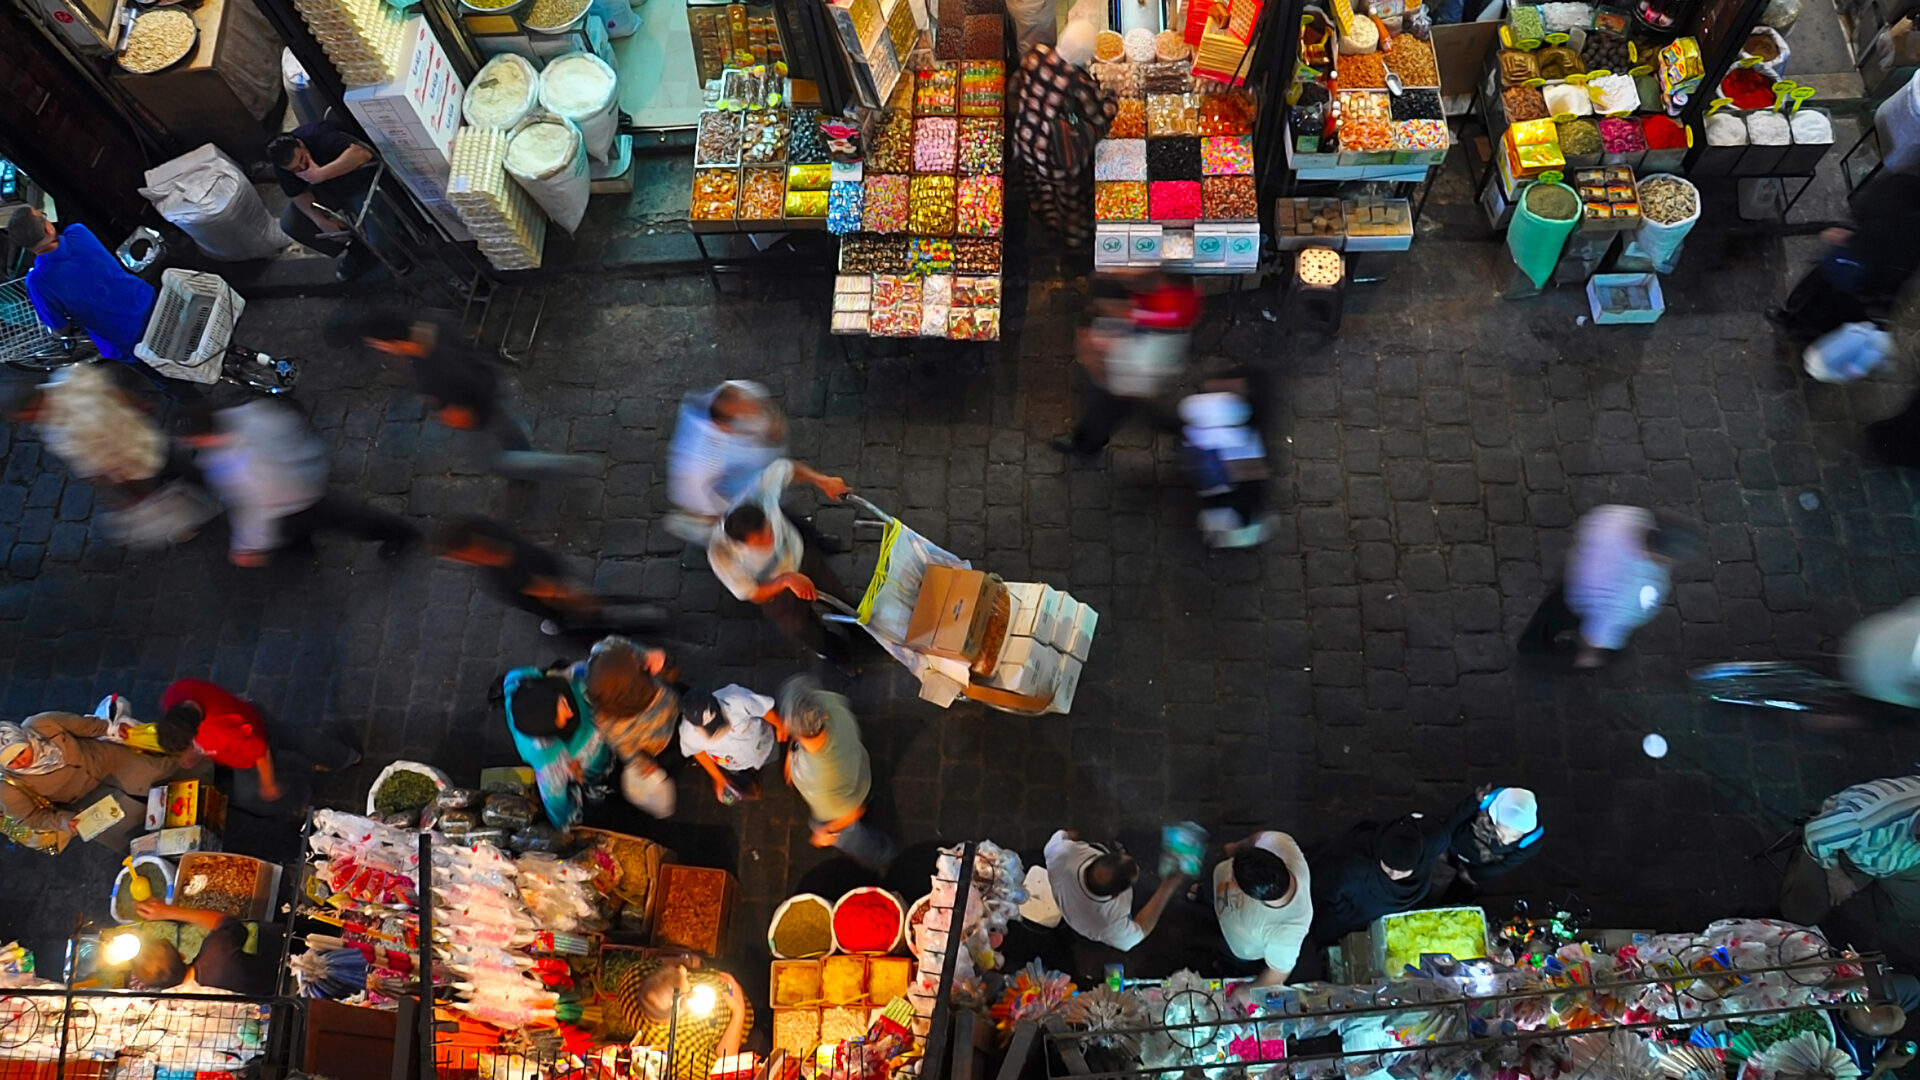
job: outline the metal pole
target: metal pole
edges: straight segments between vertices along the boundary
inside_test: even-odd
[[[431,831],[423,830],[419,836],[419,931],[417,964],[418,968],[420,1011],[418,1030],[420,1060],[419,1075],[430,1080],[438,1076],[434,1048],[435,1023],[434,1012],[431,876]]]

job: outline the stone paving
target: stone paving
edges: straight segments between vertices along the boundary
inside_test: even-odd
[[[703,278],[572,280],[555,286],[537,357],[517,379],[540,446],[606,456],[605,476],[541,493],[517,520],[528,534],[571,555],[607,589],[654,597],[672,609],[689,671],[770,691],[801,664],[793,649],[662,530],[664,451],[679,393],[737,375],[767,381],[794,415],[794,453],[1003,578],[1064,586],[1103,614],[1073,715],[1023,719],[966,705],[943,712],[917,701],[901,668],[874,663],[850,690],[876,763],[879,821],[909,842],[984,837],[1031,849],[1062,825],[1095,837],[1190,817],[1229,837],[1259,825],[1325,838],[1368,816],[1444,811],[1482,782],[1525,783],[1540,792],[1547,847],[1509,886],[1539,900],[1578,894],[1602,925],[1680,928],[1767,908],[1774,881],[1749,855],[1838,786],[1909,769],[1916,737],[1903,725],[1832,737],[1803,733],[1784,715],[1694,704],[1684,683],[1689,666],[1741,656],[1820,659],[1855,619],[1920,591],[1914,480],[1861,460],[1858,428],[1904,402],[1906,372],[1836,389],[1807,381],[1757,315],[1789,280],[1783,245],[1752,230],[1701,228],[1667,290],[1669,315],[1654,327],[1579,326],[1583,296],[1501,301],[1508,266],[1461,190],[1436,199],[1412,255],[1378,260],[1387,282],[1355,289],[1338,339],[1288,336],[1270,298],[1249,298],[1229,329],[1222,299],[1198,337],[1204,357],[1258,363],[1276,373],[1281,536],[1263,552],[1208,555],[1197,539],[1173,440],[1135,424],[1095,468],[1068,464],[1046,446],[1072,411],[1071,335],[1085,281],[1039,253],[999,351],[850,356],[825,333],[825,282],[748,279],[745,296],[716,297]],[[91,495],[21,431],[0,429],[6,461],[0,492],[0,655],[6,716],[87,706],[114,689],[149,711],[168,680],[200,674],[245,691],[290,723],[335,725],[363,739],[371,767],[404,755],[465,775],[514,756],[486,689],[508,666],[563,656],[564,647],[474,588],[470,572],[417,555],[389,567],[366,545],[323,539],[319,558],[249,572],[225,564],[221,531],[162,555],[122,554],[98,535]],[[338,299],[250,303],[248,339],[309,357],[301,398],[332,448],[335,480],[425,524],[472,512],[505,513],[501,485],[481,471],[488,442],[433,425],[396,377],[318,341]],[[1611,669],[1578,677],[1517,666],[1511,642],[1551,583],[1577,514],[1607,500],[1682,511],[1709,525],[1713,558],[1681,570],[1676,600]],[[789,792],[725,811],[689,769],[675,822],[653,827],[622,806],[604,820],[665,837],[691,861],[738,865],[743,881],[742,939],[823,855],[806,846],[804,813]],[[18,934],[51,959],[75,912],[99,917],[112,859],[80,844],[57,863],[16,851],[0,854],[0,938]],[[372,769],[322,784],[342,804],[359,799]],[[1663,732],[1673,753],[1655,762],[1638,749],[1644,732]],[[846,536],[850,513],[835,506],[821,523]]]

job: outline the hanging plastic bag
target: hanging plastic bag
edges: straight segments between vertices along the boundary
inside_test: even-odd
[[[634,9],[635,5],[626,0],[592,0],[590,8],[592,15],[603,20],[606,38],[615,39],[631,36],[642,26],[642,18]]]
[[[291,243],[242,169],[210,142],[146,172],[140,195],[150,201],[163,217],[186,232],[205,255],[219,261],[244,261],[271,257]]]
[[[1664,224],[1645,217],[1624,248],[1623,256],[1646,260],[1656,272],[1663,274],[1672,273],[1677,263],[1685,239],[1699,219],[1702,202],[1697,188],[1687,181],[1669,174],[1655,174],[1639,178],[1642,186],[1656,178],[1674,180],[1693,189],[1695,210],[1692,215],[1678,222]]]
[[[570,233],[574,232],[583,217],[591,191],[588,160],[580,130],[571,122],[560,117],[544,115],[522,121],[515,129],[510,139],[505,160],[506,171],[546,212],[550,220]]]
[[[621,781],[622,795],[632,804],[656,818],[668,818],[674,813],[677,803],[676,788],[667,772],[649,758],[641,756],[628,763],[622,772]]]
[[[578,125],[588,155],[595,161],[606,163],[616,131],[618,120],[617,76],[613,69],[591,52],[578,51],[551,59],[540,76],[539,102],[544,108]]]
[[[1803,363],[1808,374],[1816,380],[1827,383],[1844,383],[1854,381],[1878,369],[1893,355],[1894,343],[1892,335],[1874,323],[1865,320],[1847,323],[1825,334],[1807,346],[1803,353]]]
[[[528,60],[514,53],[504,53],[488,61],[478,72],[462,103],[462,113],[468,125],[478,128],[511,129],[527,117],[539,104],[540,73]]]

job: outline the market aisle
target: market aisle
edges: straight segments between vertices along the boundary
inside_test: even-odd
[[[537,445],[608,456],[605,477],[543,494],[521,524],[530,538],[596,564],[601,588],[653,597],[674,610],[691,672],[769,692],[797,666],[790,647],[657,526],[672,408],[681,390],[732,375],[765,380],[795,415],[795,453],[1004,578],[1062,585],[1101,612],[1101,631],[1072,715],[1038,720],[920,704],[901,668],[877,665],[850,691],[876,765],[879,821],[906,842],[987,836],[1024,851],[1061,825],[1095,836],[1190,816],[1229,836],[1266,823],[1309,841],[1371,816],[1446,809],[1479,782],[1522,783],[1539,792],[1550,845],[1511,885],[1543,900],[1577,892],[1603,924],[1680,928],[1763,907],[1773,885],[1747,856],[1825,793],[1913,759],[1905,728],[1830,739],[1801,734],[1777,716],[1697,708],[1681,687],[1686,667],[1727,657],[1816,656],[1855,618],[1920,590],[1920,524],[1907,477],[1859,462],[1858,427],[1895,410],[1906,390],[1887,377],[1844,388],[1812,386],[1794,372],[1757,315],[1786,275],[1773,241],[1701,227],[1668,291],[1669,315],[1654,327],[1585,328],[1571,294],[1511,306],[1495,297],[1506,267],[1460,192],[1442,191],[1428,211],[1433,225],[1383,284],[1356,291],[1338,341],[1286,341],[1254,302],[1224,337],[1218,315],[1200,333],[1209,355],[1260,360],[1278,373],[1284,528],[1267,553],[1206,556],[1195,534],[1173,444],[1136,425],[1122,432],[1104,468],[1071,468],[1046,446],[1070,412],[1070,330],[1084,287],[1034,288],[999,361],[845,364],[824,331],[824,281],[756,286],[756,300],[714,299],[703,279],[575,281],[556,290],[536,364],[520,378]],[[514,758],[485,690],[510,665],[553,661],[564,649],[475,589],[469,571],[416,556],[391,568],[357,546],[323,542],[316,568],[231,569],[214,537],[161,557],[126,556],[89,538],[90,498],[27,438],[8,430],[0,531],[8,577],[0,613],[5,715],[87,706],[112,689],[148,708],[176,675],[207,676],[265,703],[288,723],[342,722],[363,734],[372,768],[404,755],[462,774]],[[1670,608],[1613,670],[1576,680],[1514,670],[1512,648],[1579,511],[1604,500],[1677,508],[1708,522],[1716,564],[1685,567]],[[500,506],[496,483],[480,471],[487,445],[430,423],[395,379],[321,345],[318,332],[337,300],[254,302],[249,338],[311,357],[302,396],[334,451],[335,476],[390,509],[433,520]],[[805,845],[803,810],[788,792],[730,811],[689,771],[670,841],[687,861],[739,867],[744,941],[822,855]],[[0,854],[7,929],[50,958],[74,911],[98,911],[112,867],[82,844],[59,860]],[[345,804],[361,799],[372,769],[322,788]],[[1656,764],[1637,749],[1644,731],[1663,731],[1674,752]],[[830,509],[824,527],[850,535],[846,511]],[[631,811],[606,823],[642,830]]]

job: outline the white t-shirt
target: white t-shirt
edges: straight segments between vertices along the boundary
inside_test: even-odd
[[[722,769],[735,772],[748,772],[762,768],[773,755],[777,742],[774,729],[763,717],[776,706],[774,700],[733,683],[714,692],[714,698],[726,723],[713,733],[691,717],[682,720],[679,729],[679,743],[682,753],[691,759],[704,751]]]
[[[1070,838],[1063,829],[1051,837],[1044,851],[1044,859],[1055,902],[1066,924],[1076,932],[1089,939],[1123,951],[1131,950],[1144,939],[1145,933],[1132,917],[1133,890],[1129,888],[1110,898],[1095,897],[1086,888],[1084,874],[1087,865],[1104,853],[1100,849],[1088,843]]]
[[[780,459],[763,471],[753,487],[735,501],[734,506],[753,504],[761,508],[772,530],[774,542],[770,548],[760,552],[728,537],[722,524],[716,524],[708,544],[710,566],[723,585],[738,599],[747,600],[759,588],[781,575],[798,571],[804,552],[800,533],[782,514],[779,499],[792,481],[793,467],[791,460]]]
[[[1214,906],[1225,942],[1236,957],[1245,960],[1260,960],[1276,971],[1289,974],[1298,962],[1299,953],[1311,925],[1313,915],[1309,872],[1306,860],[1294,840],[1283,832],[1267,831],[1256,835],[1254,845],[1279,857],[1293,878],[1292,892],[1278,901],[1260,901],[1245,895],[1233,879],[1231,858],[1217,864],[1213,873]]]

